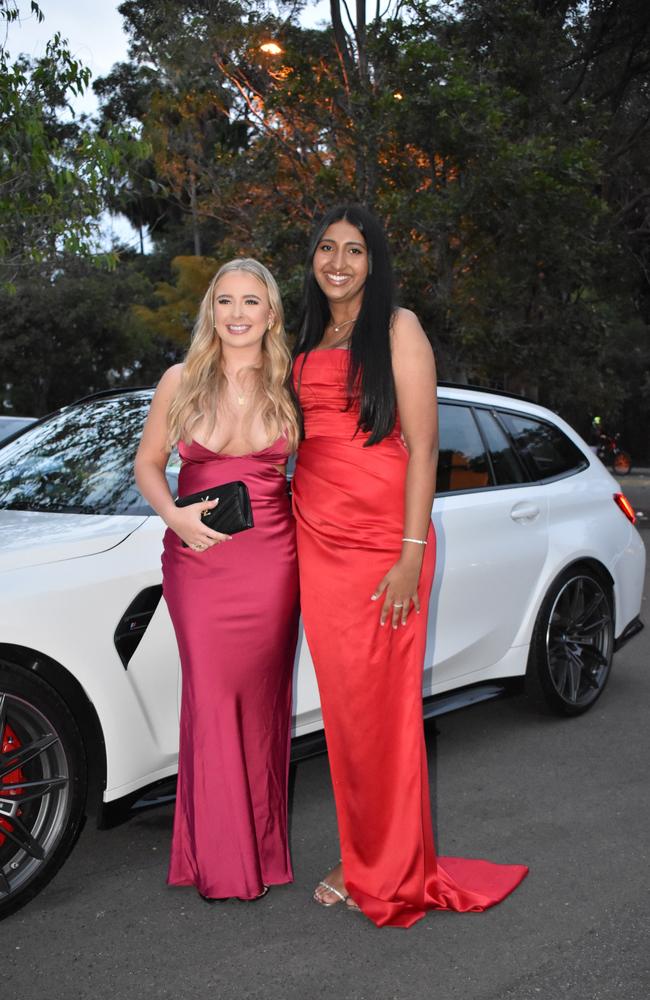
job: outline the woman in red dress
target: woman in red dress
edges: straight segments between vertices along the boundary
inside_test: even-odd
[[[422,679],[429,599],[435,566],[435,537],[430,517],[436,478],[437,442],[436,374],[432,349],[414,313],[394,307],[391,262],[381,225],[360,206],[342,206],[331,211],[317,228],[310,249],[303,315],[294,364],[294,382],[305,424],[293,484],[303,621],[318,680],[339,826],[341,861],[318,885],[313,898],[326,907],[343,901],[379,925],[411,926],[430,909],[482,910],[504,899],[526,875],[527,867],[453,858],[435,859],[422,715]]]
[[[141,492],[167,524],[163,556],[163,590],[178,641],[183,675],[178,785],[168,883],[195,886],[206,902],[232,897],[250,901],[262,897],[271,885],[293,881],[287,835],[287,792],[291,707],[291,679],[298,624],[298,589],[294,526],[287,495],[285,465],[298,440],[297,416],[287,385],[291,359],[285,342],[282,307],[277,286],[267,269],[252,259],[238,259],[221,267],[203,299],[186,362],[166,371],[156,390],[136,460],[136,475]],[[248,485],[255,527],[230,537],[208,528],[201,515],[216,503],[201,502],[177,509],[164,476],[168,457],[176,443],[182,462],[178,486],[181,497],[238,479]]]

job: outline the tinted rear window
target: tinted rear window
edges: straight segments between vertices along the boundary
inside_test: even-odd
[[[569,474],[587,466],[586,458],[573,442],[555,425],[523,415],[515,415],[511,413],[499,411],[499,415],[512,437],[517,448],[533,478],[539,480]]]
[[[439,494],[452,491],[484,488],[490,485],[489,468],[482,439],[470,408],[465,406],[439,403],[439,455],[436,490]]]
[[[478,408],[474,411],[488,448],[497,485],[510,485],[524,482],[527,478],[522,465],[508,437],[491,412],[482,408]]]
[[[137,490],[133,474],[133,462],[150,401],[150,396],[117,397],[72,407],[33,429],[0,450],[0,508],[91,514],[146,514],[152,512]]]

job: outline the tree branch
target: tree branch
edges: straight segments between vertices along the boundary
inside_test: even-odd
[[[344,27],[341,15],[340,0],[330,0],[330,5],[332,25],[334,36],[335,45],[341,66],[346,93],[350,93],[350,79],[354,71],[354,60],[349,46],[348,37]]]
[[[638,195],[625,205],[616,213],[615,220],[620,221],[628,214],[639,204],[647,198],[650,198],[650,188],[647,188],[638,194]]]
[[[650,112],[636,126],[627,140],[611,153],[606,162],[607,165],[611,164],[631,149],[634,145],[637,139],[647,131],[648,124],[650,123]]]

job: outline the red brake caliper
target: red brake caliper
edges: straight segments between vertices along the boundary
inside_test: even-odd
[[[4,733],[0,734],[2,754],[10,754],[20,748],[22,744],[8,722],[5,726]],[[21,768],[18,768],[2,778],[3,794],[16,794],[20,792],[19,783],[24,780],[24,775]],[[0,818],[0,829],[5,829],[12,830],[12,826],[8,820]],[[4,843],[6,839],[0,831],[0,846]],[[3,787],[7,785],[13,785],[18,787],[8,790]]]

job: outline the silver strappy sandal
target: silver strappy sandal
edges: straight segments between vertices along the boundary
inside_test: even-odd
[[[324,880],[320,880],[317,886],[317,890],[321,886],[338,898],[328,903],[318,896],[316,890],[313,895],[313,898],[316,902],[325,907],[330,907],[342,902],[346,903],[349,898],[348,894],[345,894],[329,883]]]

